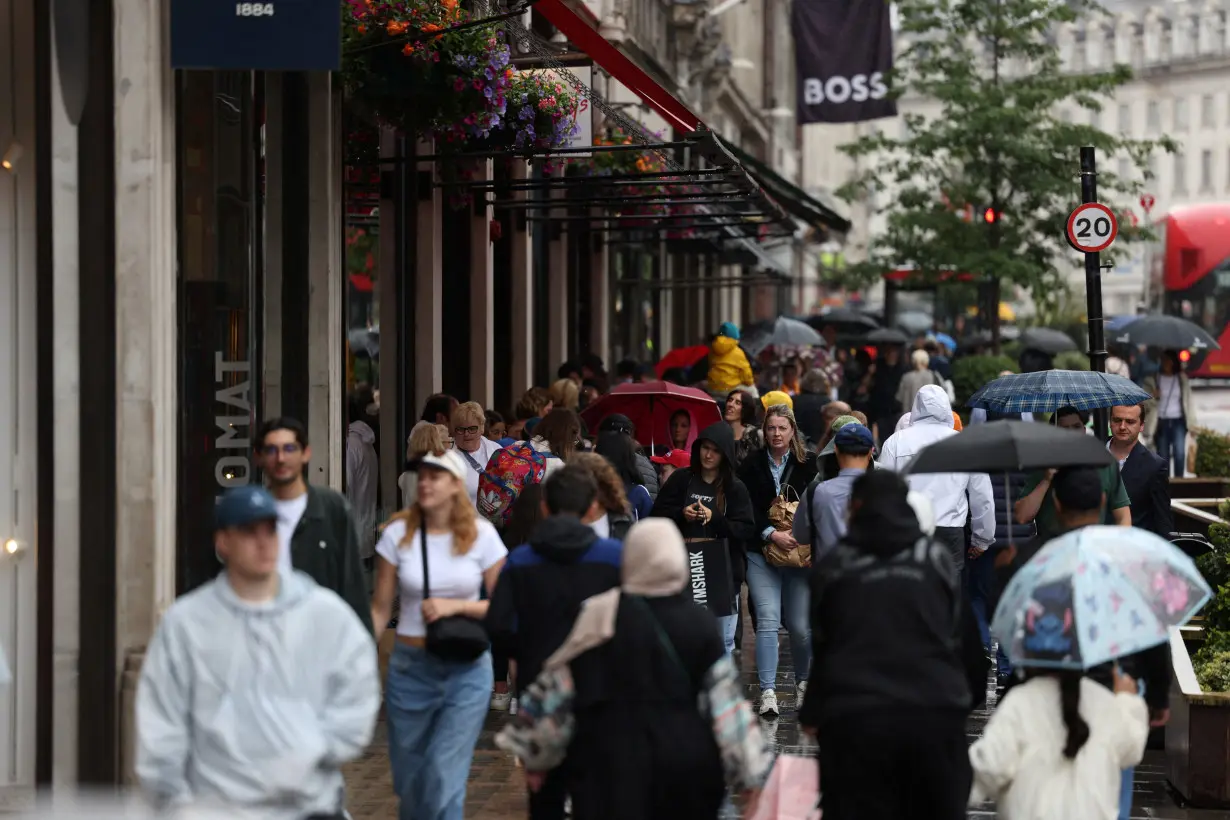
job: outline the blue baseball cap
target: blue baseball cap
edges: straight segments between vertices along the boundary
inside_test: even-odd
[[[278,514],[273,497],[264,487],[257,485],[248,485],[229,489],[218,498],[215,510],[215,519],[216,529],[221,530],[244,526],[262,521],[277,521]]]
[[[840,451],[868,451],[875,447],[874,437],[872,433],[865,425],[856,422],[842,426],[837,432],[834,438],[836,449]]]
[[[728,321],[721,323],[718,331],[718,335],[728,337],[735,340],[739,340],[740,336],[740,332],[738,327],[733,323]]]

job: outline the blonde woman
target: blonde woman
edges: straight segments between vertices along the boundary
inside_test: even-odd
[[[413,427],[407,442],[406,460],[410,462],[416,461],[429,453],[442,451],[448,448],[447,437],[442,426],[421,420]],[[416,499],[417,473],[408,469],[399,476],[398,483],[401,494],[403,510],[409,508]]]
[[[593,477],[597,485],[597,499],[604,512],[602,516],[589,524],[599,538],[612,538],[622,541],[633,522],[631,507],[626,494],[623,481],[614,467],[605,457],[594,453],[575,453],[568,462],[580,466]]]
[[[778,566],[767,561],[764,548],[771,543],[784,550],[797,550],[800,546],[789,530],[777,530],[769,521],[768,514],[775,500],[784,493],[790,501],[804,499],[807,487],[817,472],[817,456],[806,451],[792,409],[784,404],[768,406],[762,428],[765,450],[748,456],[739,470],[739,478],[747,487],[758,537],[747,543],[747,584],[755,614],[756,636],[756,662],[761,693],[759,711],[761,715],[776,716],[779,710],[775,689],[779,654],[778,634],[783,622],[788,631],[796,677],[796,705],[802,702],[811,658],[808,567]]]
[[[453,447],[468,469],[465,477],[467,492],[472,503],[476,502],[479,478],[486,467],[490,458],[501,447],[498,443],[485,437],[486,423],[486,412],[479,403],[471,401],[459,405],[451,412],[451,425],[454,442]]]
[[[549,392],[553,407],[576,411],[579,405],[580,394],[578,384],[571,379],[566,378],[558,380],[551,385]]]
[[[479,596],[482,587],[493,593],[508,551],[492,524],[478,517],[466,493],[464,462],[455,451],[441,450],[424,456],[418,463],[417,498],[413,505],[392,517],[377,544],[377,580],[372,606],[377,641],[390,618],[393,601],[400,594],[400,616],[385,689],[385,703],[393,781],[400,803],[399,817],[463,820],[467,777],[488,707],[493,681],[492,660],[489,651],[472,661],[444,660],[426,649],[427,625],[443,618],[460,617],[482,620],[489,604]],[[428,595],[424,596],[424,560],[428,570]]]

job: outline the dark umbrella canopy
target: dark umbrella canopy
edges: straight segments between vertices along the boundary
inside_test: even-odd
[[[1201,327],[1186,319],[1177,316],[1159,315],[1149,315],[1135,318],[1121,327],[1109,340],[1113,343],[1150,346],[1171,350],[1219,350],[1220,346],[1214,338]]]
[[[775,321],[749,330],[744,335],[742,345],[750,355],[755,355],[769,347],[786,347],[821,346],[825,344],[824,340],[817,331],[804,322],[786,317],[778,317]]]
[[[1030,328],[1022,333],[1020,340],[1022,348],[1031,348],[1052,355],[1068,351],[1079,350],[1076,342],[1066,334],[1060,331],[1049,328]]]
[[[1035,422],[1005,420],[969,426],[957,435],[951,436],[924,448],[909,466],[908,473],[1002,473],[1075,466],[1099,467],[1114,463],[1115,459],[1100,440],[1084,433]]]
[[[351,352],[357,356],[364,356],[375,359],[379,357],[380,339],[378,328],[357,328],[348,331],[348,339]]]
[[[1087,371],[1045,370],[1043,371],[1001,376],[985,385],[970,398],[968,406],[1004,413],[1047,412],[1069,406],[1081,410],[1112,407],[1118,405],[1135,405],[1151,399],[1151,395],[1129,380],[1118,375]]]
[[[972,348],[988,346],[992,344],[992,336],[990,330],[980,330],[962,338],[959,345],[963,348]],[[1005,325],[1000,327],[1000,335],[1001,341],[1012,341],[1020,338],[1021,332],[1016,326]]]
[[[879,322],[872,317],[855,309],[844,307],[839,307],[822,314],[811,316],[806,319],[806,323],[817,330],[821,330],[827,326],[834,326],[839,333],[861,333],[879,327]]]
[[[896,326],[906,332],[912,334],[924,334],[932,330],[934,323],[933,317],[921,311],[905,311],[896,317]]]
[[[903,345],[909,343],[909,338],[906,334],[899,330],[890,328],[881,328],[873,331],[862,338],[861,341],[871,344],[892,345]]]

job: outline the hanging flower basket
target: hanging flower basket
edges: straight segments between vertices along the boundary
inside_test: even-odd
[[[563,82],[543,72],[529,71],[514,74],[508,89],[508,106],[502,130],[504,139],[517,149],[556,149],[570,147],[580,130],[578,119],[582,112],[581,96]]]
[[[469,14],[460,9],[459,0],[346,0],[344,16],[344,80],[349,99],[377,120],[412,136],[439,136],[445,143],[485,137],[500,124],[505,104],[505,93],[513,74],[503,32],[489,27],[476,27],[453,32],[447,29],[470,20]]]

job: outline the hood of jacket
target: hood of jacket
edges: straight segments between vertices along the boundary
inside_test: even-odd
[[[922,386],[915,397],[910,416],[909,426],[932,423],[942,425],[948,428],[953,428],[953,413],[950,401],[944,389],[936,385],[932,384]]]
[[[673,522],[666,518],[648,518],[633,525],[625,538],[621,571],[622,576],[621,587],[626,593],[648,597],[666,597],[680,594],[686,587],[690,578],[687,553],[682,536]]]
[[[865,480],[873,484],[866,501],[860,505],[851,505],[846,541],[860,550],[882,558],[894,555],[914,545],[923,534],[917,514],[909,499],[909,492],[902,492],[902,480],[895,475],[885,472],[867,474]]]
[[[711,346],[711,352],[720,357],[724,357],[739,347],[739,340],[726,336],[718,336],[713,339]]]
[[[536,552],[549,560],[559,563],[570,563],[578,561],[598,538],[593,528],[576,517],[569,515],[553,515],[540,522],[531,533],[529,540],[530,545]]]
[[[375,435],[374,431],[370,425],[363,421],[354,421],[349,424],[348,429],[348,435],[357,437],[363,444],[373,444],[375,440]]]
[[[361,754],[370,739],[381,696],[372,638],[346,602],[301,572],[284,572],[276,599],[255,604],[237,596],[225,574],[175,602],[162,621],[146,655],[135,708],[138,728],[137,775],[150,792],[167,797],[214,801],[279,819],[335,812],[342,783],[340,764]],[[177,733],[187,714],[193,729],[187,739]]]
[[[717,446],[725,456],[725,462],[722,469],[734,471],[736,446],[733,432],[728,424],[724,422],[717,422],[703,429],[694,442],[692,448],[692,471],[698,475],[700,471],[700,446],[703,441],[708,441]]]

